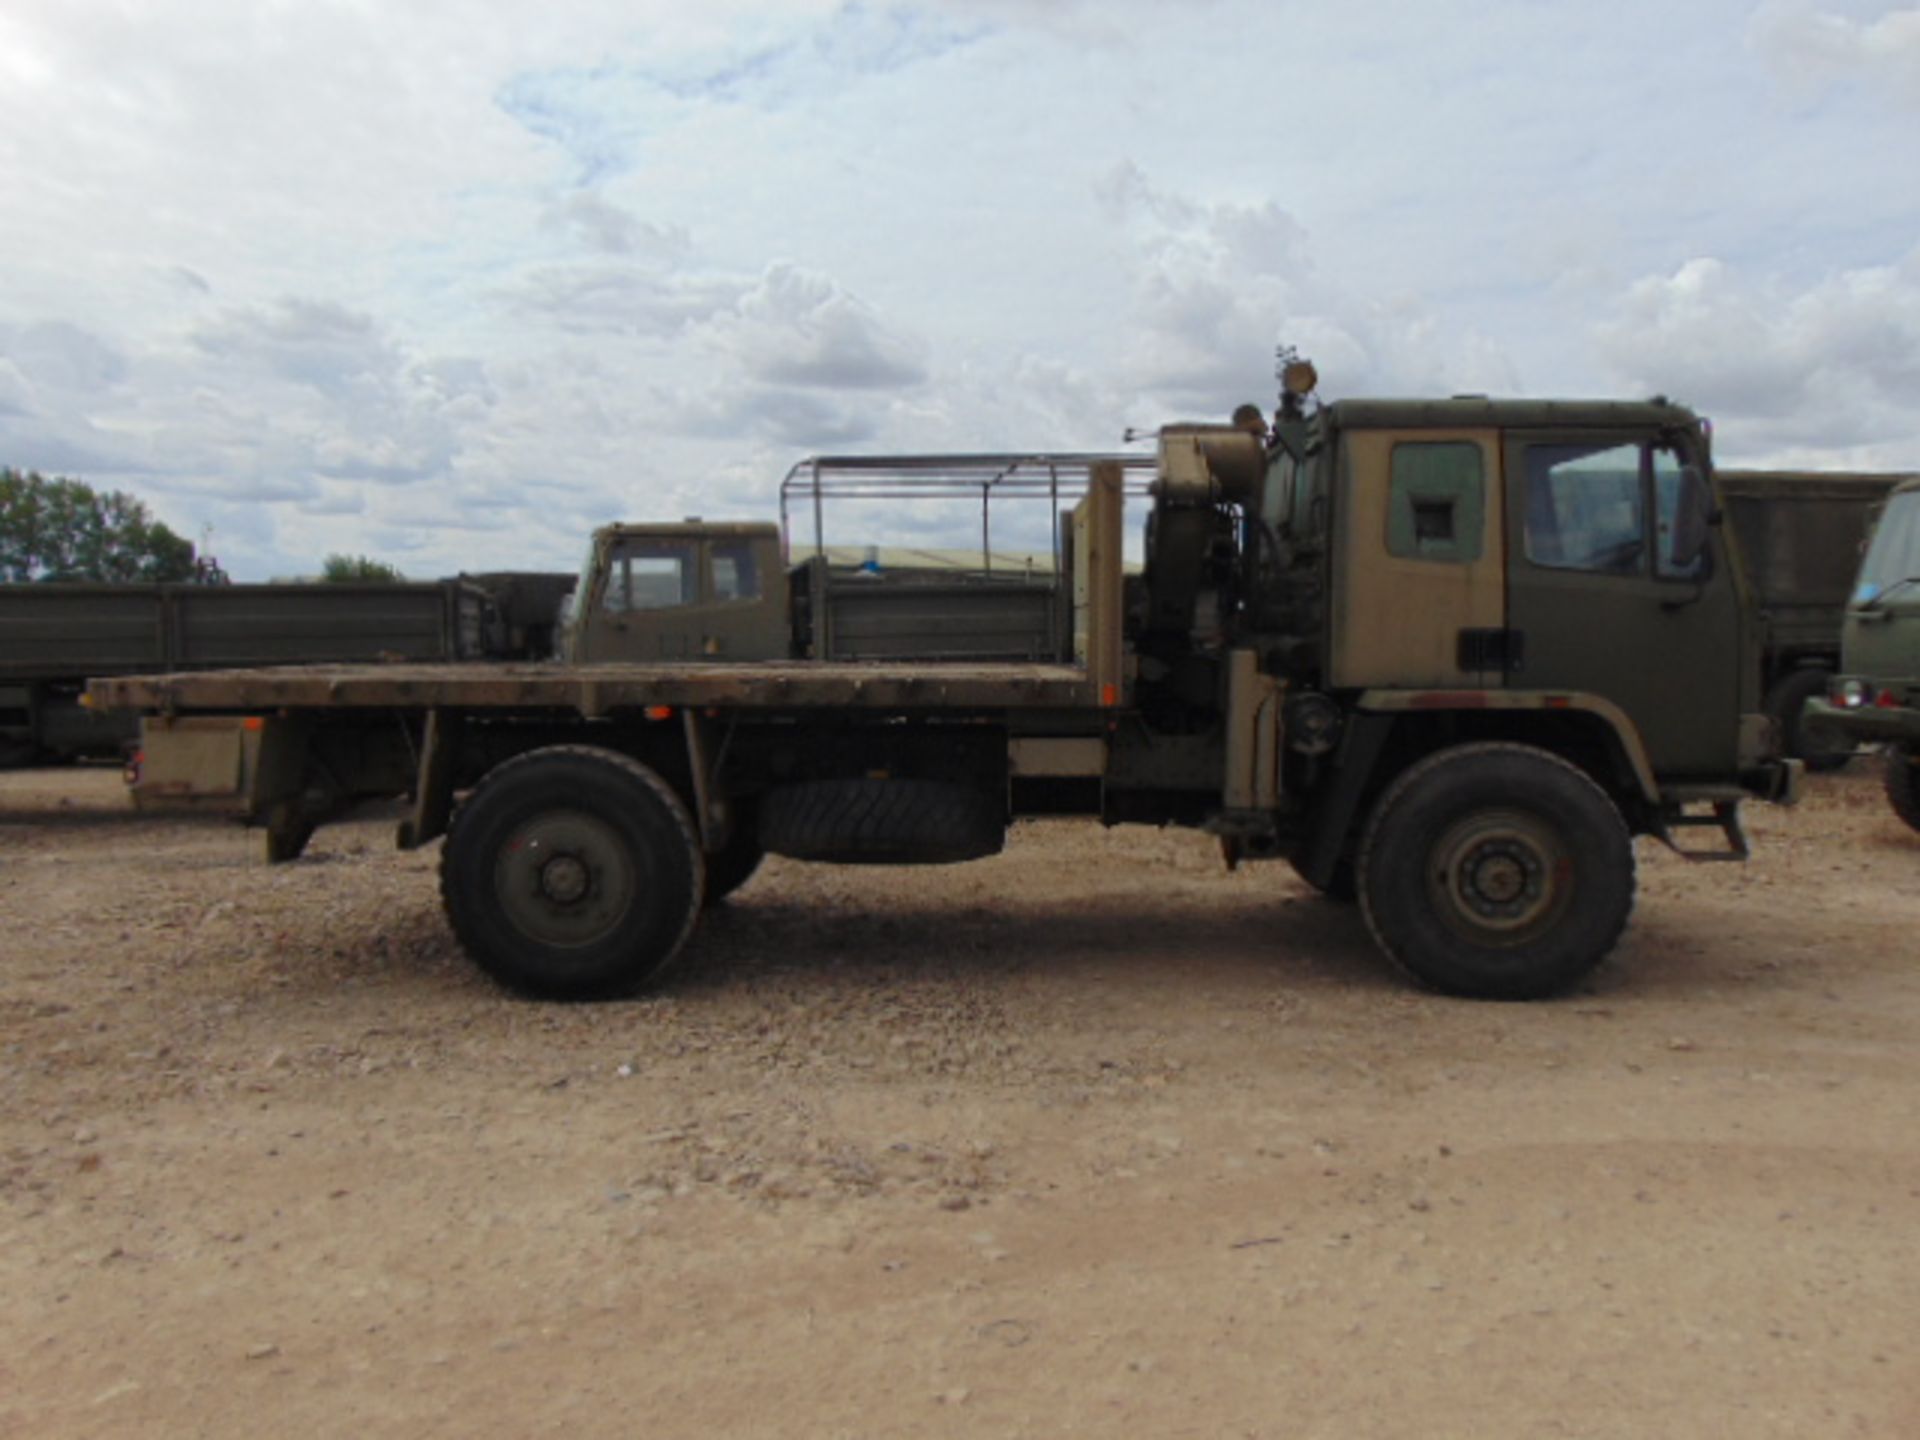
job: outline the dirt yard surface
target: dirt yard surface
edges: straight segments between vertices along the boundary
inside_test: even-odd
[[[437,905],[437,852],[394,853],[390,817],[324,830],[303,862],[266,868],[254,836],[219,822],[133,817],[106,770],[0,775],[0,1434],[27,1436],[577,1436],[1818,1437],[1920,1435],[1920,840],[1893,819],[1860,762],[1792,813],[1754,807],[1751,865],[1687,865],[1643,843],[1640,910],[1619,953],[1578,996],[1526,1007],[1453,1002],[1414,991],[1377,958],[1352,910],[1312,897],[1281,867],[1225,873],[1202,837],[1054,824],[1021,827],[1002,858],[942,871],[858,871],[771,863],[698,933],[681,976],[656,998],[594,1007],[538,1006],[496,992],[455,951]]]

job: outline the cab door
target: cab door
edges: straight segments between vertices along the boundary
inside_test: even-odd
[[[1501,685],[1501,638],[1506,624],[1503,589],[1503,516],[1498,501],[1499,435],[1492,429],[1356,430],[1345,435],[1342,499],[1335,521],[1340,564],[1336,569],[1330,683],[1340,688],[1405,687],[1481,688]]]
[[[1504,445],[1507,492],[1507,610],[1512,649],[1506,684],[1514,689],[1595,693],[1619,706],[1636,726],[1656,774],[1724,780],[1737,772],[1745,635],[1736,586],[1718,530],[1710,528],[1703,551],[1688,541],[1685,458],[1674,441],[1653,433],[1570,431],[1509,432]]]

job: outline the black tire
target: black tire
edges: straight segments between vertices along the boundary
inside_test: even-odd
[[[1293,869],[1299,878],[1323,897],[1336,903],[1349,904],[1356,902],[1358,898],[1357,876],[1353,860],[1342,858],[1336,864],[1332,874],[1325,885],[1317,883],[1306,874],[1299,859],[1292,861]]]
[[[1773,685],[1763,702],[1764,709],[1778,724],[1783,754],[1804,760],[1808,771],[1823,772],[1840,769],[1853,756],[1853,746],[1843,742],[1821,742],[1817,733],[1804,724],[1804,708],[1807,701],[1826,692],[1832,673],[1824,668],[1805,668],[1789,672]]]
[[[1888,801],[1895,814],[1911,828],[1920,832],[1920,770],[1916,769],[1914,753],[1908,746],[1889,745],[1883,759],[1883,782]]]
[[[766,854],[759,842],[756,828],[749,823],[738,826],[721,849],[706,855],[704,905],[709,908],[722,903],[754,874]]]
[[[965,785],[930,780],[858,778],[803,782],[771,790],[762,803],[758,836],[767,851],[797,859],[842,864],[924,864],[957,863],[998,853],[1005,843],[1004,807],[984,792]]]
[[[590,747],[562,746],[531,751],[499,765],[476,786],[453,817],[442,855],[441,886],[446,913],[463,947],[482,969],[506,987],[537,998],[587,1001],[631,993],[658,979],[683,946],[701,907],[704,868],[694,824],[675,792],[654,771],[625,755]]]
[[[1502,1000],[1535,999],[1564,991],[1590,972],[1616,944],[1631,912],[1636,882],[1629,830],[1611,800],[1585,773],[1551,753],[1518,744],[1486,743],[1446,749],[1414,765],[1384,793],[1370,816],[1359,859],[1359,893],[1368,928],[1388,955],[1419,981],[1443,993]]]

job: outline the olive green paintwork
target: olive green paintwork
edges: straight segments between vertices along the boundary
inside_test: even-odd
[[[1360,435],[1496,436],[1484,544],[1504,547],[1504,617],[1493,621],[1477,602],[1471,619],[1435,617],[1427,600],[1397,624],[1450,625],[1449,640],[1471,627],[1500,649],[1499,668],[1484,669],[1469,683],[1600,696],[1630,719],[1654,773],[1666,780],[1725,780],[1742,771],[1742,716],[1759,709],[1759,653],[1736,542],[1707,501],[1711,465],[1705,429],[1692,410],[1663,402],[1462,400],[1344,400],[1330,406],[1312,423],[1312,440],[1341,457],[1334,506],[1354,506],[1356,483],[1384,484],[1380,476],[1359,476],[1345,458]],[[1541,490],[1527,477],[1546,473],[1553,458],[1616,445],[1645,447],[1638,481],[1629,481],[1638,548],[1606,562],[1571,563],[1536,546]],[[1393,532],[1362,534],[1334,520],[1341,561],[1335,568],[1331,653],[1364,638],[1339,632],[1357,597],[1382,585],[1406,591],[1393,572],[1406,564],[1387,556]],[[1698,566],[1673,564],[1687,521],[1688,496],[1706,534]],[[1368,686],[1391,683],[1367,671]]]
[[[1807,664],[1834,670],[1839,664],[1844,613],[1877,511],[1902,476],[1858,472],[1721,471],[1716,474],[1716,486],[1739,544],[1761,623],[1764,671],[1768,678]]]
[[[792,650],[790,600],[778,528],[770,523],[689,522],[677,524],[622,524],[596,531],[563,645],[563,658],[575,663],[786,659]]]
[[[1910,536],[1920,529],[1920,479],[1899,485],[1888,499],[1862,562],[1860,577],[1843,620],[1841,670],[1834,688],[1850,680],[1865,683],[1869,703],[1856,709],[1844,709],[1818,698],[1808,702],[1806,717],[1817,729],[1863,743],[1888,741],[1920,745],[1920,572],[1908,575]]]

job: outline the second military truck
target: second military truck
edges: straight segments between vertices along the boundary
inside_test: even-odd
[[[1874,518],[1896,484],[1907,477],[1895,474],[1842,472],[1720,471],[1717,484],[1738,541],[1757,613],[1763,708],[1778,724],[1785,753],[1803,759],[1810,769],[1827,770],[1845,763],[1855,748],[1844,736],[1821,736],[1803,724],[1803,708],[1810,697],[1822,695],[1841,664],[1843,617]]]
[[[1910,826],[1920,831],[1920,477],[1906,477],[1888,498],[1861,564],[1855,585],[1845,611],[1841,672],[1831,678],[1828,694],[1809,699],[1804,719],[1808,731],[1834,745],[1881,744],[1885,792],[1895,813]]]
[[[79,704],[87,677],[271,664],[540,658],[554,653],[559,608],[575,577],[534,572],[507,572],[429,582],[230,584],[122,584],[47,582],[0,584],[0,769],[46,761],[122,755],[138,738],[137,716]]]
[[[1415,977],[1445,992],[1498,998],[1542,997],[1577,982],[1615,945],[1634,903],[1633,836],[1695,837],[1698,858],[1744,856],[1738,806],[1746,797],[1791,800],[1800,776],[1759,705],[1757,641],[1718,515],[1706,429],[1690,410],[1665,402],[1307,401],[1313,381],[1296,365],[1273,423],[1168,426],[1146,471],[1103,457],[973,457],[983,495],[1016,469],[1068,494],[1051,618],[1028,616],[1040,653],[941,643],[976,626],[962,594],[894,625],[884,659],[837,659],[772,527],[640,527],[601,536],[576,599],[567,661],[545,666],[310,667],[95,681],[94,702],[146,710],[149,757],[175,746],[185,767],[223,732],[240,748],[203,763],[239,783],[277,858],[296,856],[311,830],[362,797],[411,795],[403,846],[445,836],[440,887],[453,930],[478,965],[529,995],[589,999],[652,984],[683,949],[706,903],[742,882],[765,852],[832,863],[946,863],[997,852],[1012,820],[1037,814],[1199,828],[1218,836],[1228,859],[1287,861],[1316,888],[1355,898],[1379,946]],[[1130,490],[1148,502],[1138,574],[1129,574],[1123,510]]]

